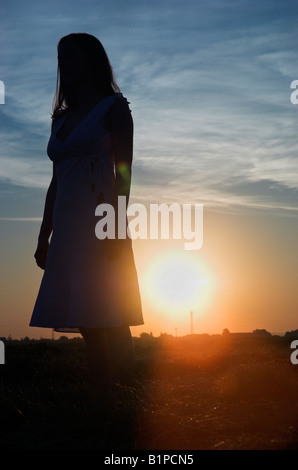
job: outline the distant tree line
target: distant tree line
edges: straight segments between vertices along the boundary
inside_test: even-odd
[[[287,337],[296,337],[297,339],[298,335],[298,329],[295,330],[287,331],[284,336]]]
[[[258,337],[265,338],[263,337],[268,337],[272,336],[270,332],[269,332],[265,329],[256,329],[254,330],[250,333],[230,333],[230,331],[226,328],[225,328],[222,333],[223,336],[226,336],[231,334],[238,335],[247,335],[251,336],[252,335]]]

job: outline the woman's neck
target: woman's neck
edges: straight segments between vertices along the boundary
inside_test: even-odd
[[[75,109],[80,110],[85,110],[89,108],[93,105],[100,100],[106,96],[97,90],[96,90],[93,83],[89,79],[78,84],[75,91],[76,99]]]

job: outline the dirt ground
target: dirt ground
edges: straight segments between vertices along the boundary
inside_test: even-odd
[[[108,399],[100,397],[88,382],[83,341],[78,339],[7,341],[6,346],[6,364],[0,366],[0,448],[10,450],[73,450],[125,450],[298,450],[298,366],[291,363],[290,338],[269,335],[262,337],[251,335],[192,335],[179,338],[163,335],[157,338],[143,333],[140,338],[135,338],[136,366],[134,386],[119,386]]]

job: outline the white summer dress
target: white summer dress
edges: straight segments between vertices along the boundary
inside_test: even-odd
[[[124,246],[119,257],[114,260],[107,255],[105,240],[99,240],[95,233],[95,227],[100,218],[95,215],[95,210],[100,202],[111,203],[115,184],[115,172],[110,132],[105,125],[105,115],[116,99],[127,100],[118,93],[113,96],[108,96],[97,104],[72,132],[63,143],[57,139],[56,134],[64,122],[65,114],[54,122],[52,132],[49,141],[47,151],[49,158],[54,162],[57,180],[57,189],[53,215],[53,229],[45,269],[29,326],[52,328],[59,331],[78,331],[79,327],[92,328],[142,325],[143,321],[141,301],[137,273],[135,265],[131,241],[128,236],[123,242]]]

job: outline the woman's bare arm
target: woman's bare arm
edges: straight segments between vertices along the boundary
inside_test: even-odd
[[[115,211],[115,225],[116,237],[117,239],[118,229],[117,225],[118,219],[118,196],[126,196],[126,209],[128,204],[131,185],[131,174],[133,154],[133,121],[128,104],[125,99],[117,99],[110,109],[110,127],[112,134],[112,146],[115,164],[115,189],[114,193],[113,204]],[[117,258],[117,255],[121,252],[123,245],[123,240],[118,240],[118,243],[112,243],[110,253],[113,258]]]
[[[114,198],[115,202],[119,195],[126,196],[127,202],[129,198],[131,182],[131,170],[133,155],[133,121],[130,110],[126,101],[122,99],[117,99],[111,109],[111,120],[112,140],[112,144],[115,163],[116,177],[116,181]]]
[[[49,186],[46,197],[43,218],[38,238],[38,244],[37,249],[34,255],[37,264],[41,269],[45,269],[45,265],[49,246],[49,238],[52,232],[52,222],[53,210],[56,196],[57,184],[56,176],[55,171],[55,167],[53,164],[53,172],[52,179]]]

